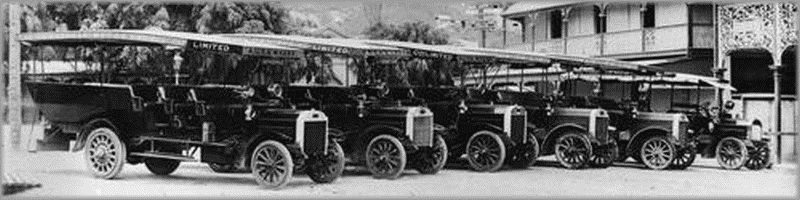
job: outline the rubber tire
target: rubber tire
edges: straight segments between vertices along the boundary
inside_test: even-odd
[[[556,141],[554,148],[554,152],[556,159],[562,166],[568,169],[577,169],[585,167],[590,161],[590,158],[592,154],[593,149],[591,144],[584,134],[579,133],[575,132],[567,132],[559,137]],[[584,159],[583,162],[574,164],[568,162],[565,158],[561,156],[562,153],[557,152],[558,150],[557,146],[562,141],[570,137],[577,137],[583,144],[588,150],[587,154]]]
[[[322,157],[322,155],[318,155],[309,159],[306,163],[305,171],[308,176],[313,181],[317,183],[330,183],[341,177],[345,167],[345,157],[344,152],[341,146],[336,142],[330,140],[328,148],[328,154]],[[325,159],[325,161],[336,161],[333,163],[325,163],[317,164],[317,162],[321,162],[321,159]],[[324,168],[328,172],[324,173],[320,173],[321,167],[325,167]]]
[[[148,170],[155,175],[164,176],[168,175],[176,171],[179,166],[181,162],[177,160],[166,159],[156,158],[145,158],[144,163]]]
[[[748,150],[749,156],[747,161],[744,166],[751,170],[760,170],[766,168],[770,163],[769,159],[770,157],[770,150],[767,143],[756,143],[755,146]]]
[[[448,160],[448,156],[449,152],[445,140],[440,135],[436,134],[434,137],[433,147],[423,147],[419,150],[420,154],[417,161],[414,165],[414,169],[418,171],[422,174],[435,174],[439,172],[444,167]],[[434,162],[437,162],[431,167],[424,167],[422,166],[426,160],[425,159],[429,158],[434,152],[438,148],[442,156]]]
[[[86,146],[84,146],[84,159],[87,167],[90,172],[96,177],[106,179],[112,179],[116,177],[121,171],[123,167],[126,162],[127,153],[125,144],[120,139],[117,135],[111,128],[103,127],[97,127],[91,131],[86,140]],[[93,168],[90,157],[91,152],[90,152],[92,141],[96,138],[102,136],[108,137],[108,138],[113,146],[118,147],[114,152],[116,156],[115,155],[115,160],[113,163],[112,169],[104,173],[100,172]]]
[[[619,155],[619,151],[616,140],[611,140],[607,146],[601,149],[596,149],[596,150],[591,157],[590,155],[590,160],[589,165],[593,167],[600,168],[607,168],[611,166],[618,158],[617,158]],[[606,161],[604,162],[597,161],[599,153],[606,153],[607,155]]]
[[[734,137],[727,137],[720,140],[720,141],[717,145],[715,152],[716,152],[716,159],[718,163],[723,169],[730,170],[737,170],[741,168],[745,163],[748,159],[748,154],[747,147],[742,140],[739,139]],[[729,141],[732,142],[741,148],[740,152],[742,155],[741,162],[737,163],[734,163],[734,165],[731,165],[725,164],[720,155],[722,148],[722,144]]]
[[[697,153],[696,149],[693,147],[688,147],[683,149],[682,149],[677,152],[677,158],[673,159],[672,163],[670,167],[672,169],[684,170],[691,166],[694,161],[695,161]],[[685,159],[685,163],[681,161]]]
[[[276,141],[271,140],[267,140],[260,143],[253,151],[251,155],[251,159],[250,164],[251,173],[260,187],[267,189],[276,189],[284,187],[288,183],[292,176],[294,168],[293,160],[289,151],[284,145]],[[278,151],[278,156],[285,158],[286,168],[283,176],[279,177],[277,181],[272,183],[269,182],[263,177],[259,174],[259,170],[256,165],[257,160],[259,151],[265,148],[273,148]]]
[[[482,130],[477,132],[470,137],[467,144],[466,152],[469,163],[472,169],[479,172],[493,172],[499,170],[503,165],[507,155],[505,145],[502,139],[495,133],[486,130]],[[476,138],[482,136],[490,137],[495,144],[499,146],[499,153],[497,161],[493,164],[485,166],[481,166],[476,159],[477,155],[474,155],[470,150],[474,143]]]
[[[407,164],[407,156],[406,151],[404,147],[400,141],[396,137],[389,135],[384,134],[376,137],[371,140],[367,147],[365,155],[366,159],[366,163],[367,167],[372,174],[374,178],[379,179],[391,179],[389,180],[397,179],[402,173],[404,171]],[[391,173],[385,174],[381,174],[375,167],[375,163],[372,162],[370,158],[371,158],[370,153],[376,143],[381,140],[386,140],[396,148],[400,151],[398,151],[399,162],[396,171]]]
[[[670,166],[675,157],[677,153],[676,148],[667,136],[663,136],[659,135],[660,136],[654,136],[649,138],[643,142],[640,148],[639,155],[639,160],[647,167],[654,170],[661,170],[665,169]],[[663,165],[657,165],[653,163],[647,161],[644,157],[645,148],[649,142],[653,142],[659,140],[661,142],[666,143],[668,148],[672,155],[665,161]]]
[[[520,169],[527,168],[534,165],[539,156],[540,146],[537,140],[532,133],[528,133],[527,143],[519,145],[518,148],[520,148],[516,154],[511,157],[508,162],[509,166],[513,168]]]

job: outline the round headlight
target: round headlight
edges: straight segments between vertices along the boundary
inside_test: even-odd
[[[713,131],[714,127],[714,123],[713,122],[709,122],[708,125],[708,127],[709,131]]]

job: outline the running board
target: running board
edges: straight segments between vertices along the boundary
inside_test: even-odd
[[[146,136],[137,138],[141,141],[153,141],[168,142],[173,143],[190,144],[204,146],[226,147],[228,146],[227,144],[210,142],[197,141],[181,139],[162,138],[160,137],[151,137]]]
[[[151,158],[159,158],[166,159],[183,161],[188,162],[196,162],[197,160],[192,157],[185,156],[180,154],[171,153],[157,152],[131,152],[130,155]]]

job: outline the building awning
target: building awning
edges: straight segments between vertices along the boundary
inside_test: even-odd
[[[500,15],[504,17],[510,15],[547,9],[568,5],[583,2],[579,1],[563,0],[565,1],[521,1],[516,3],[512,5],[502,13]]]
[[[302,51],[298,49],[274,45],[253,43],[245,40],[234,38],[229,38],[212,35],[183,32],[152,30],[93,30],[89,31],[70,31],[48,32],[37,32],[23,33],[19,35],[20,41],[27,44],[46,45],[71,45],[80,46],[101,44],[110,45],[160,46],[182,48],[186,50],[218,52],[219,53],[231,53],[243,55],[260,56],[284,58],[298,58],[302,55]]]

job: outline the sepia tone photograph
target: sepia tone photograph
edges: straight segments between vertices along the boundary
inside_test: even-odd
[[[22,1],[0,2],[0,180],[3,198],[24,199],[101,198],[312,198],[562,198],[700,198],[793,199],[798,197],[798,155],[800,123],[800,72],[797,67],[798,3],[793,1],[593,1],[518,0],[504,1],[341,0],[257,1]]]

